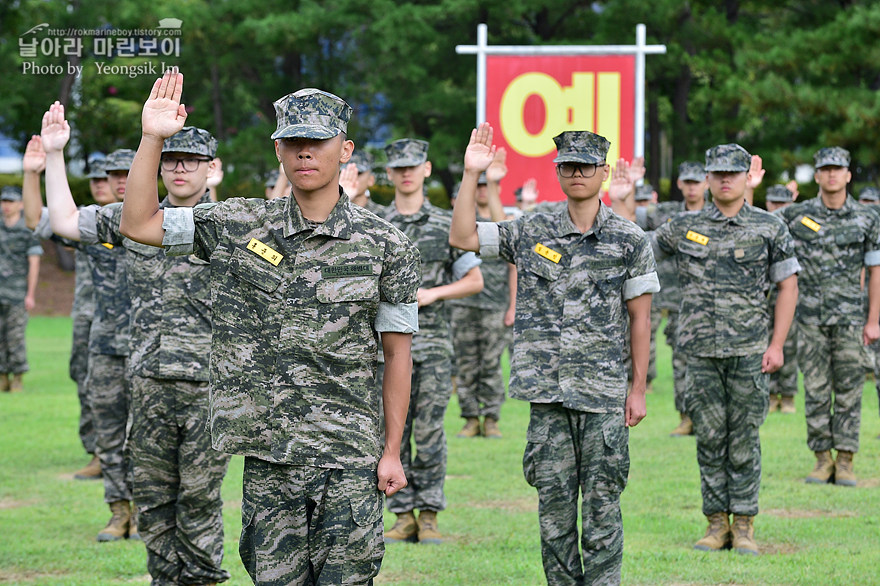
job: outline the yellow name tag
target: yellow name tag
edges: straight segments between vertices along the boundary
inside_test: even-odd
[[[821,229],[821,225],[816,222],[805,215],[800,222],[807,227],[815,232],[817,232]]]
[[[107,243],[102,243],[102,245],[108,249],[112,250],[115,247],[111,244]]]
[[[284,257],[279,253],[267,245],[253,238],[252,238],[248,244],[247,248],[276,267]]]
[[[561,254],[539,243],[535,247],[534,251],[539,255],[557,264],[561,258]]]
[[[706,236],[693,231],[688,231],[686,234],[686,239],[690,240],[702,245],[707,245],[709,241],[709,237]]]

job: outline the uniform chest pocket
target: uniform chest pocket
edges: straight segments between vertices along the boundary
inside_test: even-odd
[[[139,256],[149,258],[154,257],[163,251],[164,249],[144,244],[128,239],[127,238],[124,242],[125,249]]]
[[[612,294],[621,292],[626,278],[626,271],[625,267],[606,267],[593,270],[590,270],[590,279],[593,281],[603,294]]]
[[[678,254],[679,269],[697,278],[703,278],[706,270],[706,264],[709,254],[709,250],[708,246],[688,241],[680,243],[677,248],[679,255]]]
[[[356,277],[332,278],[322,279],[317,285],[316,295],[319,302],[331,304],[368,300],[374,299],[378,300],[379,293],[378,276],[358,276]]]
[[[835,243],[840,247],[847,247],[854,244],[863,242],[864,234],[860,231],[855,229],[848,228],[835,234],[834,239]]]
[[[564,268],[558,263],[554,263],[535,254],[534,257],[529,259],[525,267],[526,271],[548,281],[554,281],[558,280]]]
[[[762,244],[756,244],[738,247],[734,248],[732,252],[734,261],[742,265],[755,263],[766,264],[768,253],[766,246]]]
[[[803,223],[806,219],[807,223],[812,223],[808,218],[804,217],[792,225],[790,229],[793,237],[799,240],[807,242],[811,242],[820,238],[821,226],[819,230],[814,230]]]
[[[277,290],[282,280],[282,276],[279,270],[267,261],[244,249],[236,248],[232,256],[229,266],[230,272],[245,286],[252,286],[266,293],[271,293]]]

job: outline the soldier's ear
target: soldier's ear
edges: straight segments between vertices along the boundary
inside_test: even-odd
[[[275,141],[274,139],[274,144],[276,155],[276,157],[279,163],[281,162],[281,159],[279,147],[279,141],[277,138]]]
[[[430,177],[432,170],[432,165],[430,161],[426,161],[424,164],[425,174],[425,178],[426,178]]]

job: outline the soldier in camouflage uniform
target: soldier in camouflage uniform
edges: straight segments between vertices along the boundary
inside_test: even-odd
[[[25,334],[29,311],[33,310],[35,303],[34,296],[39,273],[40,258],[43,252],[40,241],[26,225],[22,212],[22,193],[20,187],[4,186],[0,195],[3,220],[0,226],[0,392],[16,392],[22,390],[22,375],[29,370],[26,351]]]
[[[95,245],[83,245],[80,249],[88,255],[95,294],[95,313],[89,336],[89,353],[87,385],[96,434],[96,454],[100,461],[104,485],[104,499],[113,514],[106,527],[97,534],[98,541],[115,541],[126,538],[139,538],[136,526],[131,526],[131,469],[124,448],[129,410],[130,393],[128,372],[130,301],[125,265],[125,248],[105,242]],[[67,180],[63,151],[71,132],[65,119],[63,106],[56,102],[43,117],[42,142],[46,155],[46,186],[48,211],[35,230],[39,235],[48,228],[61,237],[76,241],[79,237],[78,219],[80,214],[72,198]],[[105,167],[112,193],[124,196],[126,177],[135,153],[130,150],[120,149],[108,155]]]
[[[409,541],[436,544],[444,540],[437,527],[437,512],[445,510],[446,502],[443,486],[446,473],[447,444],[443,427],[444,415],[451,396],[452,357],[453,353],[448,310],[443,301],[472,295],[482,290],[483,282],[479,268],[480,260],[473,254],[454,250],[449,244],[450,213],[431,204],[423,194],[424,181],[431,173],[431,163],[427,160],[428,142],[414,139],[399,139],[386,146],[388,176],[395,186],[395,199],[385,210],[384,217],[407,236],[420,250],[422,275],[418,295],[419,332],[413,337],[413,368],[411,398],[402,441],[401,460],[410,484],[387,500],[388,509],[397,515],[394,526],[384,535],[386,542]],[[420,514],[417,521],[414,512],[417,508]]]
[[[797,325],[795,319],[790,328],[783,347],[784,355],[784,364],[780,369],[770,375],[769,387],[770,391],[770,398],[768,412],[774,412],[779,411],[786,414],[796,414],[795,399],[798,388],[797,338]],[[785,185],[773,185],[767,189],[765,201],[767,210],[781,217],[778,211],[792,204],[794,195]],[[772,309],[775,305],[777,296],[776,288],[771,288],[768,299],[771,312],[770,334],[772,335],[773,329]]]
[[[549,585],[620,583],[623,537],[619,498],[626,485],[629,467],[627,427],[636,425],[646,415],[645,392],[649,347],[651,293],[660,290],[650,243],[640,228],[612,213],[599,199],[600,187],[610,172],[605,159],[610,142],[592,132],[568,131],[556,136],[558,181],[569,202],[559,212],[527,214],[515,220],[498,223],[477,223],[472,205],[478,176],[494,157],[491,126],[483,124],[473,132],[465,157],[465,168],[449,241],[454,245],[490,257],[498,255],[517,266],[518,288],[510,387],[510,396],[531,402],[531,413],[523,462],[525,479],[538,490],[543,565]],[[627,374],[622,357],[630,324],[632,351],[632,389],[627,396]],[[577,525],[579,496],[582,500],[583,519],[580,540]]]
[[[156,83],[144,108],[142,140],[123,212],[122,233],[154,247],[164,243],[167,254],[192,255],[211,266],[213,332],[211,346],[209,422],[214,449],[245,455],[240,552],[245,567],[256,584],[367,584],[378,573],[382,556],[382,493],[391,494],[406,483],[398,456],[409,391],[411,334],[417,327],[418,252],[400,231],[349,201],[338,185],[339,165],[348,161],[354,144],[344,138],[351,108],[335,95],[307,88],[277,100],[276,153],[293,185],[293,196],[271,200],[237,198],[189,207],[159,207],[155,177],[164,139],[181,130],[186,117],[180,104],[183,76],[172,70]],[[381,333],[386,359],[386,384],[383,390],[386,432],[382,446],[375,379],[377,339]]]
[[[851,179],[849,152],[839,147],[821,148],[814,156],[816,170],[814,177],[820,189],[817,198],[789,206],[780,212],[795,240],[797,255],[804,268],[800,281],[801,293],[798,306],[798,362],[804,376],[807,445],[817,458],[816,466],[806,479],[810,483],[834,482],[839,485],[854,486],[853,455],[858,451],[862,393],[867,345],[880,338],[880,219],[872,209],[859,205],[847,192],[847,185]],[[867,298],[859,280],[864,266]],[[831,457],[831,448],[837,450],[836,462]]]
[[[752,157],[740,145],[730,144],[710,148],[706,154],[706,169],[713,201],[695,214],[680,214],[653,232],[656,253],[677,256],[681,300],[678,345],[687,356],[686,411],[693,419],[702,489],[702,509],[710,523],[705,536],[694,545],[697,550],[718,550],[731,546],[739,553],[757,555],[753,521],[757,514],[761,469],[759,428],[767,415],[769,374],[782,366],[784,341],[793,317],[796,301],[798,264],[790,234],[778,217],[748,205],[744,197]],[[769,321],[767,291],[774,282],[780,293],[774,310],[775,326],[769,345],[766,340]]]
[[[505,389],[501,363],[502,354],[512,340],[512,326],[515,313],[515,267],[499,258],[483,261],[480,267],[484,283],[483,290],[476,295],[450,301],[452,330],[458,399],[461,415],[465,420],[465,425],[456,437],[463,438],[477,437],[502,438],[498,425],[501,407],[505,397]],[[479,177],[476,199],[478,221],[505,220],[497,190],[498,184],[507,170],[497,171],[493,166]],[[494,219],[490,198],[497,202],[498,217]],[[490,196],[490,180],[494,191]],[[490,172],[495,173],[491,179],[487,176]]]
[[[880,204],[880,189],[872,186],[869,186],[862,189],[859,193],[858,201],[863,204],[872,205]]]

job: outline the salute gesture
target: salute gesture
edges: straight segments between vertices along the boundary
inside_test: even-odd
[[[43,115],[41,135],[42,148],[45,153],[54,153],[63,151],[70,137],[70,127],[65,118],[64,106],[57,101],[52,104],[47,112]]]
[[[173,67],[160,78],[155,81],[148,99],[144,105],[142,115],[142,135],[147,136],[154,136],[163,140],[172,136],[181,130],[185,124],[187,116],[185,106],[180,102],[183,88],[183,74],[179,73],[177,67]]]
[[[465,152],[464,162],[466,171],[473,171],[479,173],[484,171],[488,168],[495,158],[496,148],[492,143],[493,137],[493,130],[489,123],[484,122],[472,131],[469,142]]]

